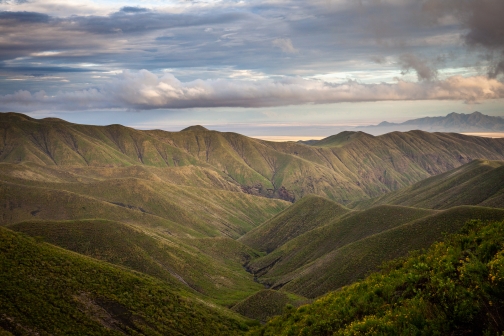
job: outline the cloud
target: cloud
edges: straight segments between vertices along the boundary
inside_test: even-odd
[[[4,11],[0,13],[0,25],[2,26],[7,24],[20,23],[26,24],[27,23],[47,23],[51,20],[49,15],[35,12],[16,12]]]
[[[447,17],[452,16],[456,17],[462,25],[468,31],[464,35],[464,40],[467,46],[476,48],[480,48],[491,53],[484,56],[487,58],[490,56],[491,60],[488,72],[489,76],[494,78],[500,74],[504,74],[504,22],[503,18],[504,8],[504,1],[498,0],[469,0],[465,1],[455,0],[425,0],[423,7],[425,12],[438,22]]]
[[[288,38],[279,38],[272,41],[273,45],[280,48],[283,52],[288,53],[296,53],[299,51],[293,47],[292,41]]]
[[[86,90],[60,92],[54,95],[49,95],[42,91],[36,93],[20,90],[13,94],[0,96],[0,104],[5,108],[22,111],[51,110],[84,110],[113,108],[142,110],[157,109],[173,109],[207,107],[267,107],[292,105],[334,103],[343,102],[422,100],[459,100],[472,103],[488,99],[504,98],[504,84],[494,79],[490,79],[484,76],[469,77],[453,76],[441,81],[410,82],[399,80],[395,83],[366,84],[350,81],[338,84],[331,84],[318,80],[309,80],[296,77],[287,77],[276,80],[268,79],[254,81],[225,79],[207,80],[198,80],[183,82],[170,74],[158,76],[146,70],[136,72],[125,71],[109,82],[101,86]]]
[[[140,13],[149,12],[150,10],[146,8],[139,7],[135,7],[127,6],[126,7],[122,7],[120,10],[120,12],[131,13]]]
[[[408,53],[400,55],[399,60],[399,64],[403,70],[402,74],[406,74],[411,69],[415,70],[417,74],[419,81],[424,80],[431,80],[437,78],[437,70],[431,67],[425,59],[422,59],[415,55],[411,53]]]
[[[498,34],[489,33],[500,21],[487,27],[479,20],[466,31],[460,30],[470,24],[461,26],[462,14],[435,9],[430,12],[428,3],[449,3],[453,8],[458,2],[477,3],[484,0],[379,0],[357,1],[352,0],[310,1],[289,0],[275,1],[254,0],[244,2],[226,1],[169,2],[173,5],[160,5],[158,1],[142,1],[142,7],[111,7],[118,2],[87,1],[95,10],[80,11],[81,6],[70,2],[64,11],[59,11],[60,0],[31,0],[28,4],[18,5],[19,12],[0,12],[0,76],[12,76],[29,73],[38,73],[67,76],[70,81],[49,87],[36,83],[25,83],[25,88],[37,91],[42,88],[49,92],[47,102],[57,90],[63,91],[86,87],[96,87],[100,93],[106,89],[98,75],[117,72],[123,69],[146,69],[160,73],[168,69],[176,75],[183,87],[199,78],[208,85],[218,85],[209,81],[218,78],[227,78],[237,85],[241,83],[229,75],[228,70],[261,73],[263,77],[296,76],[323,78],[326,74],[343,73],[354,79],[364,74],[390,82],[400,71],[416,73],[420,81],[438,82],[436,66],[443,74],[445,66],[467,75],[478,60],[474,54],[468,55],[459,38],[462,33],[467,45],[487,50],[496,50],[489,73],[494,77],[503,72],[504,65],[497,47],[485,47],[499,44]],[[18,83],[4,81],[0,86],[0,94],[10,93],[21,88]],[[451,53],[460,57],[447,60],[442,64],[435,59],[438,55]],[[115,99],[114,106],[133,106]],[[374,76],[375,71],[387,74],[380,77]],[[1,5],[2,10],[15,8],[5,5]],[[210,104],[221,104],[216,99]],[[261,80],[265,86],[272,83]],[[489,37],[484,41],[479,35]]]

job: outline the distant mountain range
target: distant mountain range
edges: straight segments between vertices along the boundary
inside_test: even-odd
[[[485,115],[479,112],[474,112],[470,114],[457,113],[453,112],[444,117],[428,117],[409,120],[402,123],[392,123],[384,121],[377,125],[365,126],[358,127],[353,130],[359,130],[374,135],[378,135],[395,131],[399,131],[404,132],[412,130],[421,130],[431,132],[455,132],[459,133],[470,132],[504,132],[504,118]]]

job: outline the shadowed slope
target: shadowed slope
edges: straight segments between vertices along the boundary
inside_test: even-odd
[[[244,316],[261,321],[263,323],[273,316],[282,314],[285,310],[288,304],[297,307],[310,302],[310,300],[293,294],[279,291],[269,290],[261,290],[235,305],[231,309]]]
[[[310,231],[289,241],[266,256],[253,260],[248,266],[251,271],[259,277],[260,281],[272,285],[285,275],[292,272],[296,273],[298,269],[323,256],[346,245],[367,237],[390,229],[420,218],[433,214],[435,211],[395,206],[381,206],[360,212],[352,212],[325,225]]]
[[[250,231],[239,239],[241,242],[254,248],[261,251],[271,252],[288,241],[302,234],[318,227],[324,225],[337,218],[342,216],[350,211],[350,210],[330,200],[318,196],[310,195],[304,197],[293,205],[258,227]]]
[[[361,279],[370,272],[378,270],[379,266],[386,261],[407,255],[409,251],[426,248],[435,242],[442,240],[444,233],[455,233],[470,219],[491,220],[504,220],[504,209],[498,209],[464,206],[450,209],[434,215],[428,216],[365,238],[346,245],[327,254],[289,274],[283,276],[274,284],[275,288],[282,285],[285,290],[309,297],[316,297]]]

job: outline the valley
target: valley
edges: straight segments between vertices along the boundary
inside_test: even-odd
[[[102,126],[79,125],[52,118],[38,120],[18,113],[0,113],[0,283],[10,285],[0,288],[0,331],[9,334],[65,334],[71,330],[85,334],[106,334],[193,335],[262,333],[279,335],[290,330],[333,330],[311,321],[312,315],[323,311],[325,318],[351,319],[374,314],[381,324],[393,313],[386,309],[381,316],[371,307],[363,312],[348,313],[345,318],[325,311],[346,298],[360,300],[364,286],[385,286],[376,302],[399,305],[412,296],[395,298],[391,288],[403,286],[407,293],[410,283],[421,283],[422,269],[415,281],[404,280],[413,265],[442,254],[440,242],[461,232],[473,237],[499,233],[504,219],[504,139],[483,138],[452,133],[430,133],[422,131],[394,132],[375,137],[364,132],[343,132],[308,144],[292,142],[270,142],[193,126],[178,132],[142,131],[118,125]],[[499,236],[494,236],[490,256],[483,256],[481,241],[470,246],[480,262],[500,272]],[[486,283],[483,294],[503,304],[501,293],[490,291],[495,282]],[[462,235],[448,242],[461,245]],[[420,249],[428,254],[409,254]],[[468,229],[466,222],[479,223]]]

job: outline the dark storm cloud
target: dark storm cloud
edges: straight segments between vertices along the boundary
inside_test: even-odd
[[[421,58],[411,53],[407,53],[399,56],[399,64],[403,70],[403,74],[407,73],[411,69],[415,70],[417,74],[419,80],[431,80],[437,78],[437,70],[432,67],[427,60]]]
[[[464,36],[465,43],[470,47],[479,48],[488,52],[484,57],[490,59],[489,76],[494,78],[500,74],[504,74],[504,1],[500,0],[469,0],[465,1],[455,0],[427,0],[424,4],[424,11],[438,21],[447,16],[455,16],[468,31]]]

